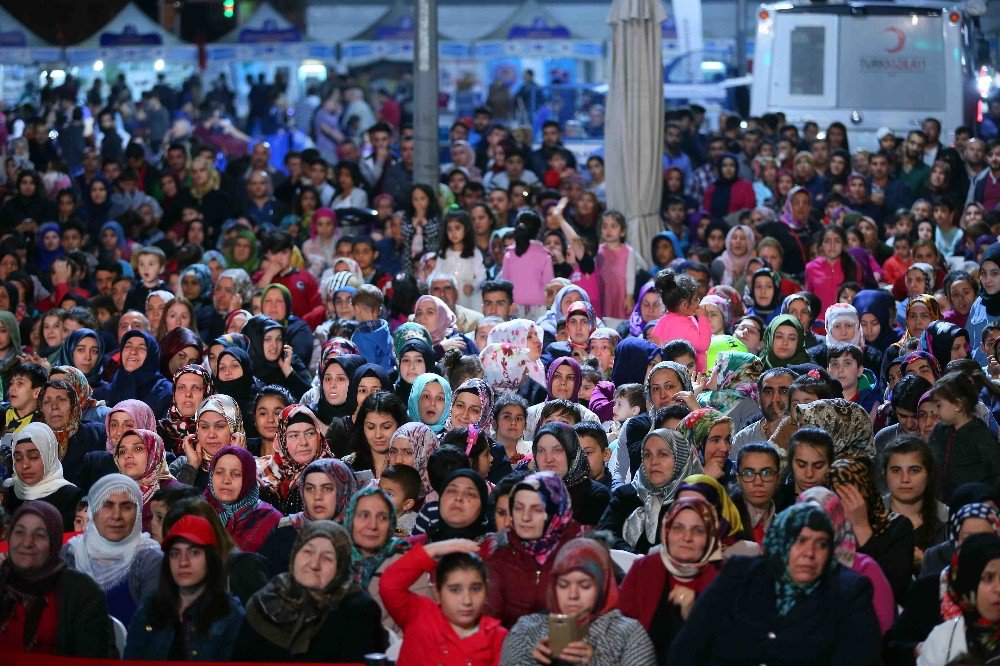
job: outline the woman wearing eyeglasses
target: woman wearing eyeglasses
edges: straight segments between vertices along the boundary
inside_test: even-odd
[[[779,454],[772,444],[761,442],[752,442],[742,448],[737,457],[737,472],[738,488],[732,492],[732,498],[739,512],[741,521],[745,528],[751,531],[755,542],[762,545],[765,534],[776,512],[774,497],[778,488],[780,464]]]

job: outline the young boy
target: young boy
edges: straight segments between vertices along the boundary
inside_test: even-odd
[[[883,269],[883,273],[886,280],[889,284],[894,284],[900,277],[904,275],[914,261],[912,254],[912,243],[908,235],[897,235],[893,240],[893,255],[884,262]]]
[[[431,544],[417,545],[386,569],[380,580],[380,595],[390,616],[402,629],[404,638],[399,657],[399,663],[498,664],[506,631],[497,619],[483,615],[487,599],[487,569],[476,552],[480,549],[474,541],[466,539],[451,539]],[[432,599],[409,590],[415,582],[431,573],[435,582]]]
[[[391,282],[391,276],[379,270],[376,264],[379,258],[379,251],[374,240],[370,237],[366,236],[357,239],[354,243],[352,256],[357,263],[364,279],[367,284],[373,285],[379,289],[384,289],[387,283]]]
[[[8,396],[9,400],[4,411],[3,427],[0,431],[5,443],[8,435],[12,436],[33,420],[39,407],[38,398],[41,390],[48,378],[48,371],[42,366],[36,363],[24,361],[16,361],[11,368],[8,377]]]
[[[610,492],[612,485],[612,476],[606,464],[612,458],[607,435],[599,424],[591,421],[584,421],[575,425],[574,429],[578,435],[583,452],[587,455],[591,478],[606,486]]]
[[[526,400],[516,393],[503,393],[497,399],[494,406],[494,423],[497,441],[502,444],[512,465],[516,465],[527,456],[530,456],[531,443],[522,439],[526,426],[528,406]]]
[[[663,347],[662,356],[662,361],[673,361],[686,366],[693,380],[696,369],[696,353],[694,347],[689,341],[681,339],[676,339],[665,343]]]
[[[171,291],[169,285],[159,278],[166,262],[166,256],[163,250],[155,246],[143,246],[132,256],[132,264],[136,274],[136,283],[132,286],[125,303],[125,309],[134,309],[144,312],[147,298],[150,293],[160,290]]]
[[[397,523],[395,536],[404,537],[409,537],[416,521],[417,514],[413,509],[416,503],[422,483],[419,474],[413,467],[406,465],[398,465],[385,468],[378,482],[380,488],[390,499],[396,511]]]
[[[75,509],[74,522],[72,531],[78,533],[83,532],[89,520],[89,503],[88,499],[85,495],[78,502]]]
[[[326,317],[325,309],[316,278],[308,272],[292,267],[291,261],[294,244],[293,237],[285,230],[272,230],[263,235],[261,245],[266,261],[262,263],[262,267],[252,277],[256,285],[262,287],[274,283],[281,283],[291,292],[292,304],[292,314],[302,319],[314,329],[322,323]],[[337,256],[350,256],[350,249],[346,254]]]
[[[393,354],[392,340],[387,322],[380,318],[384,298],[382,292],[376,287],[370,284],[360,285],[353,297],[353,305],[354,319],[359,323],[351,339],[358,347],[358,353],[371,363],[377,364],[389,372],[395,369],[396,363]]]
[[[963,230],[955,225],[955,206],[949,197],[940,196],[934,198],[932,202],[932,216],[936,226],[934,242],[938,250],[945,259],[951,258],[963,235]]]
[[[628,419],[643,412],[646,408],[644,391],[642,385],[635,383],[628,383],[617,387],[614,395],[615,399],[615,405],[613,421],[616,433]]]
[[[836,343],[828,348],[828,373],[841,384],[843,392],[843,398],[859,404],[870,414],[879,402],[878,393],[875,389],[876,381],[872,372],[863,366],[864,354],[859,347],[851,343]]]

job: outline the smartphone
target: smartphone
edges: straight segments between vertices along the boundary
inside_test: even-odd
[[[356,473],[355,476],[358,483],[358,487],[361,488],[365,487],[371,483],[374,479],[374,473],[370,470],[363,470]]]
[[[557,658],[568,644],[585,638],[589,632],[589,622],[579,622],[576,617],[560,614],[550,614],[548,622],[549,636],[549,645],[553,658]]]

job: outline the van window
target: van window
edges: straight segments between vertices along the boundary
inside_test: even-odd
[[[789,61],[789,92],[793,95],[824,95],[824,76],[825,28],[818,26],[800,26],[793,29],[790,36],[791,54]]]

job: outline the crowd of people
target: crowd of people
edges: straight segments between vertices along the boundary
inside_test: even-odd
[[[665,118],[663,226],[647,249],[630,246],[626,218],[605,206],[604,162],[597,154],[578,164],[555,120],[543,124],[541,145],[494,118],[488,106],[454,124],[439,183],[413,183],[413,127],[370,114],[326,145],[288,152],[277,169],[265,141],[241,156],[195,136],[122,140],[116,101],[88,100],[96,124],[71,168],[67,127],[85,114],[72,100],[56,99],[7,119],[6,190],[0,212],[0,474],[1,479],[0,651],[130,659],[357,662],[390,658],[401,664],[987,664],[1000,656],[1000,145],[962,126],[949,146],[933,117],[902,138],[880,129],[877,146],[851,150],[845,126],[790,125],[780,114],[724,119],[707,133],[701,108],[670,109]]]

